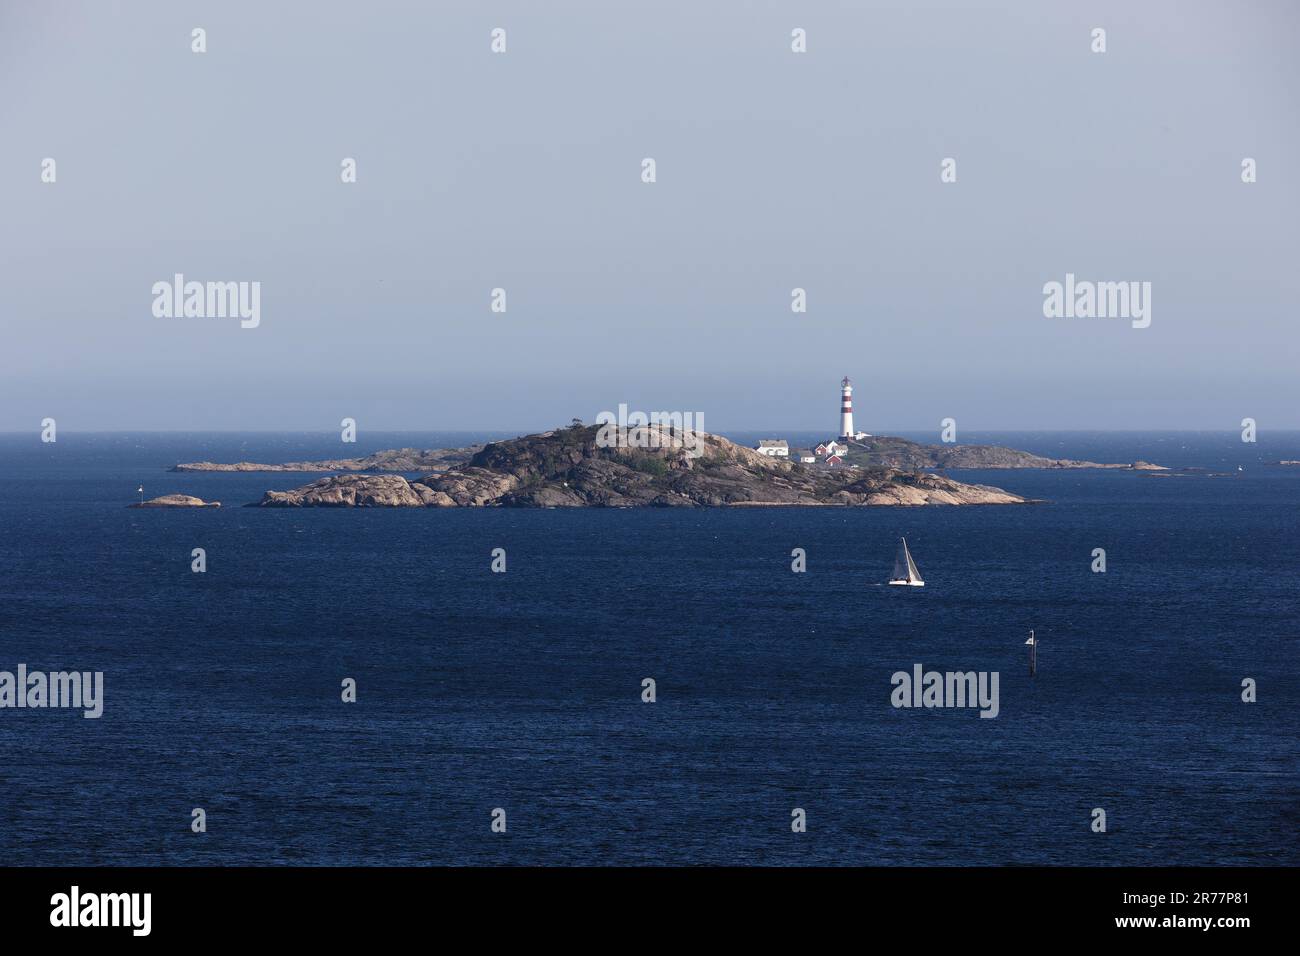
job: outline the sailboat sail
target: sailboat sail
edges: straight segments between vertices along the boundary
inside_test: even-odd
[[[896,554],[895,563],[891,583],[900,583],[918,585],[923,584],[920,574],[907,546],[905,539],[901,539],[899,548]]]
[[[907,547],[905,539],[903,539],[903,549],[907,565],[907,576],[909,580],[916,581],[920,581],[921,577],[918,569]]]

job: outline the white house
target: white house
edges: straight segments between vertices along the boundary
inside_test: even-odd
[[[786,440],[782,440],[765,439],[759,441],[758,445],[755,449],[758,453],[772,457],[788,457],[789,452],[788,444]]]
[[[824,456],[831,455],[841,455],[848,450],[848,446],[834,440],[818,445],[815,450],[816,454]]]

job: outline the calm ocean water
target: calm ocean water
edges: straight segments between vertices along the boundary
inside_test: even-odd
[[[1051,503],[1005,508],[644,510],[263,510],[234,507],[314,475],[167,474],[177,460],[298,459],[343,455],[336,435],[66,434],[43,446],[35,433],[0,437],[0,668],[103,670],[106,710],[99,721],[61,710],[0,710],[0,861],[7,864],[534,864],[617,863],[842,864],[1300,864],[1300,470],[1264,464],[1300,456],[1300,433],[1262,433],[1254,446],[1234,434],[963,434],[1057,456],[1243,470],[1237,478],[1155,478],[1130,472],[954,472]],[[889,675],[918,663],[939,670],[1000,671],[1000,717],[980,720],[974,710],[893,710]],[[224,502],[221,510],[129,511],[141,481],[149,497],[178,491]],[[366,434],[348,455],[389,447],[463,444],[482,435]],[[903,533],[929,585],[923,589],[882,588]],[[1041,635],[1038,678],[1026,676],[1028,628]],[[508,574],[489,573],[490,551],[507,548]],[[507,809],[508,833],[489,832],[492,808]],[[190,832],[191,808],[207,809],[208,833]],[[808,833],[790,833],[791,808],[807,810]],[[208,573],[190,573],[193,547],[207,549]],[[807,549],[808,573],[790,573],[793,547]],[[342,678],[358,680],[358,703],[340,702]],[[642,678],[657,680],[658,703],[640,703]],[[1108,573],[1089,572],[1094,547],[1107,549]],[[1107,810],[1108,833],[1090,832],[1092,808]],[[1258,703],[1239,700],[1245,676],[1258,681]]]

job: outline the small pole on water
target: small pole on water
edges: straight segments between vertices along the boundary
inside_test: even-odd
[[[138,491],[140,494],[140,499],[142,506],[144,502],[143,495],[143,487],[141,484],[138,489]]]
[[[1036,676],[1036,647],[1037,645],[1034,630],[1031,629],[1028,643],[1031,647],[1029,665],[1029,673],[1031,677]]]

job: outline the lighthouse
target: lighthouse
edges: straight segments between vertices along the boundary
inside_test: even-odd
[[[852,399],[852,385],[850,380],[846,375],[842,381],[841,419],[840,438],[853,439],[855,435],[853,424]]]

